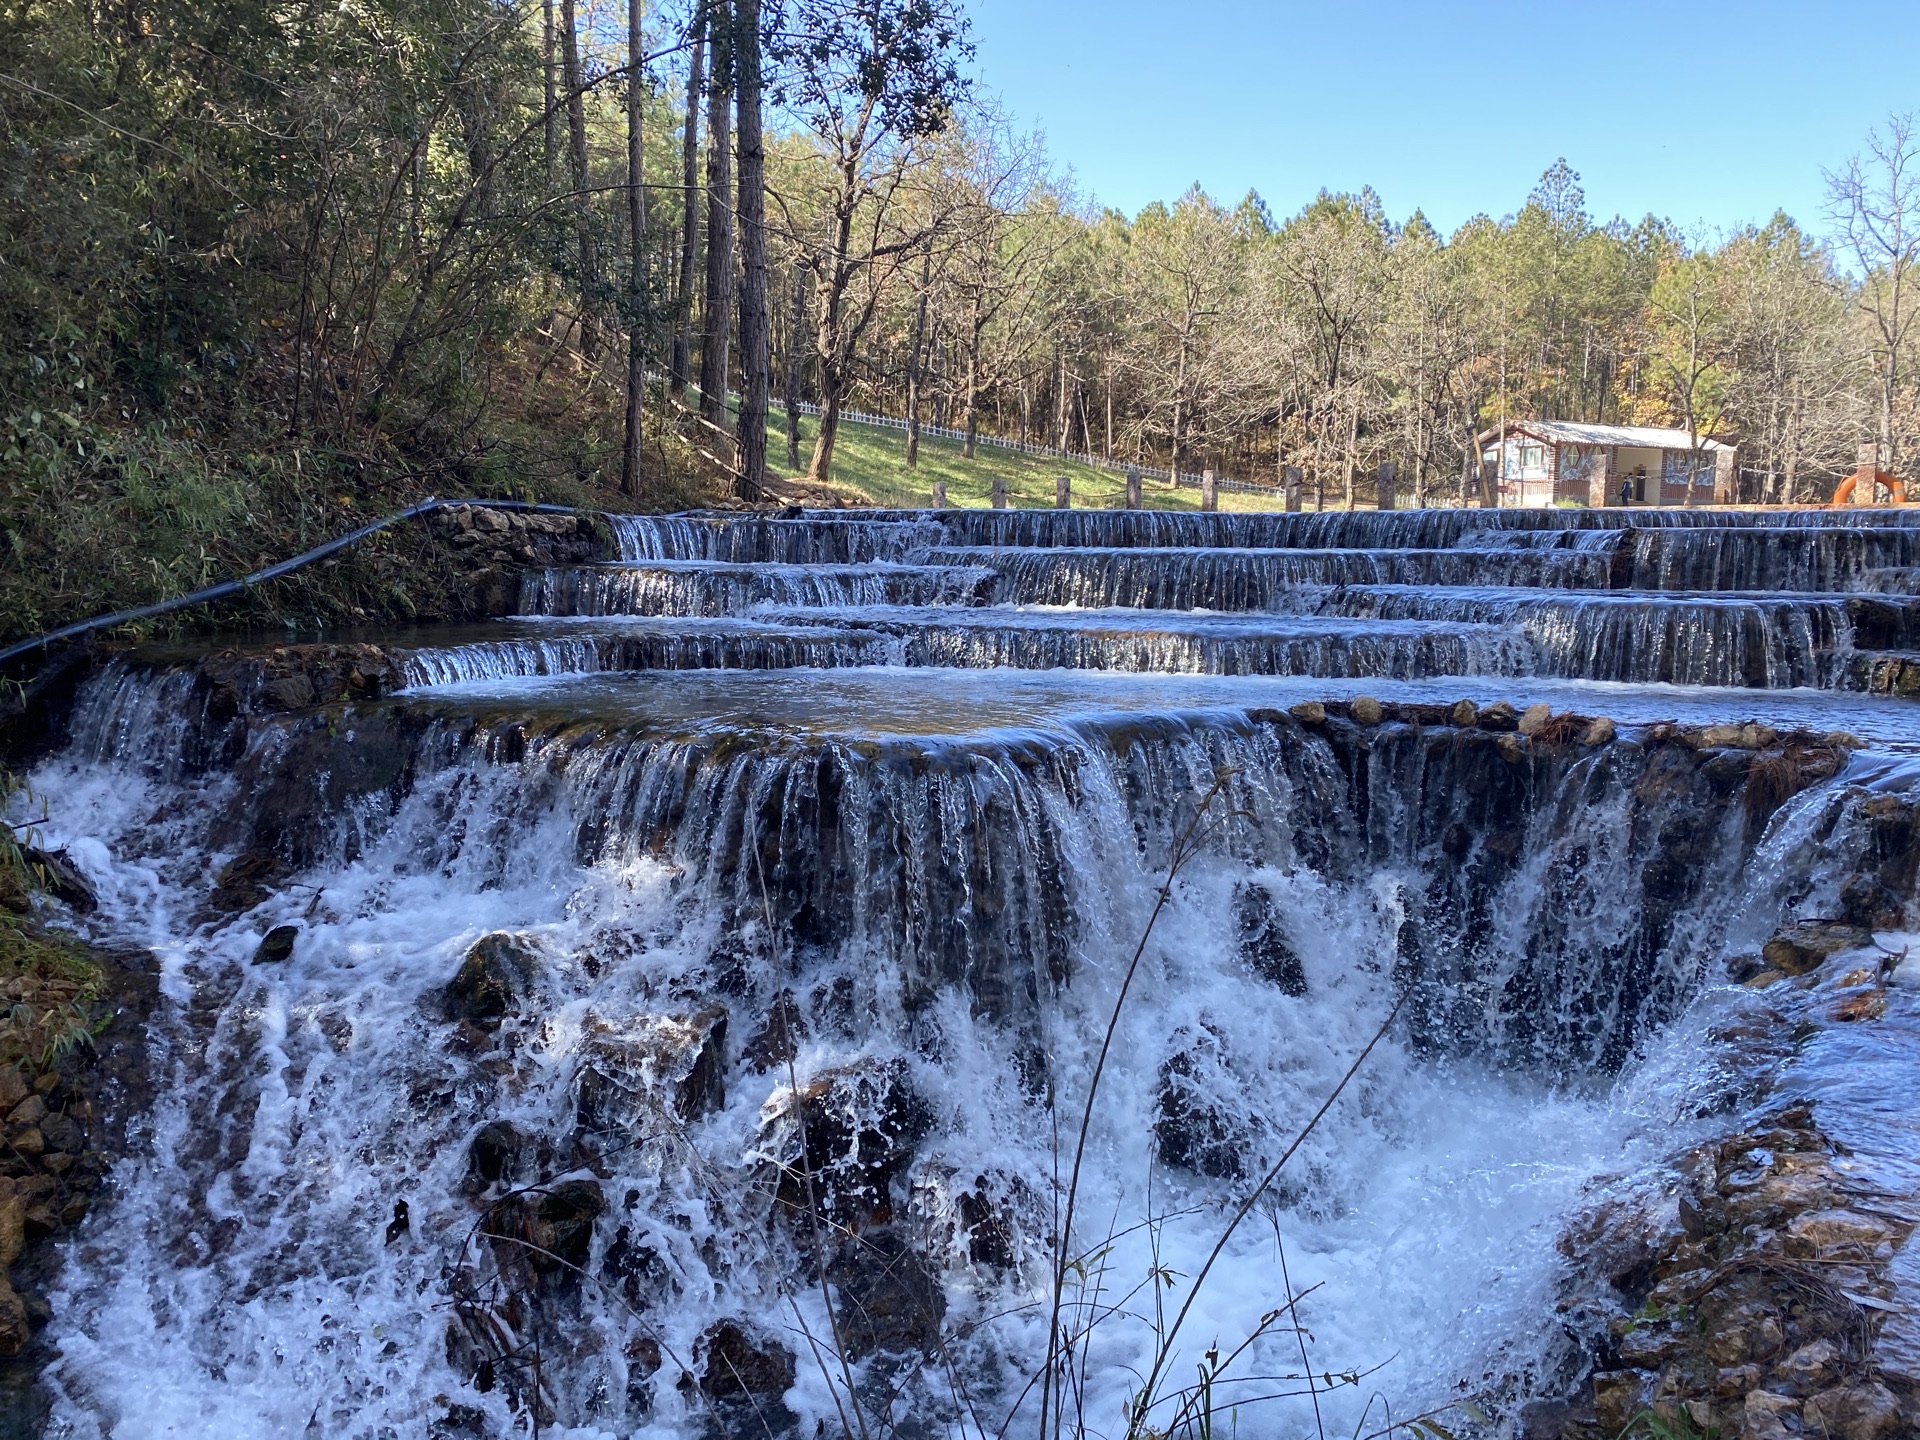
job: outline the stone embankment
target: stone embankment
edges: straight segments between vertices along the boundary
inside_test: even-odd
[[[56,1243],[81,1223],[102,1189],[113,1159],[123,1152],[128,1122],[146,1109],[145,1021],[155,988],[150,955],[99,951],[44,923],[48,897],[82,913],[95,908],[92,890],[65,857],[21,847],[16,862],[0,866],[0,1325],[0,1434],[38,1434],[46,1405],[34,1382],[46,1359],[36,1338],[52,1314],[46,1295],[59,1266]]]
[[[458,582],[446,619],[489,618],[511,613],[519,594],[520,572],[525,568],[582,564],[609,559],[602,524],[594,516],[494,509],[481,506],[461,506],[438,512],[433,518],[434,531],[450,546]]]
[[[1563,1399],[1534,1403],[1519,1428],[1527,1440],[1614,1440],[1618,1437],[1718,1437],[1722,1440],[1890,1440],[1920,1432],[1920,1259],[1907,1248],[1920,1217],[1920,1173],[1903,1117],[1913,1093],[1886,1094],[1888,1124],[1871,1111],[1881,1091],[1920,1074],[1920,959],[1875,938],[1906,926],[1920,855],[1920,812],[1905,798],[1881,794],[1864,803],[1869,835],[1863,868],[1841,886],[1843,916],[1800,920],[1779,930],[1759,952],[1729,961],[1729,977],[1753,992],[1713,1034],[1719,1092],[1702,1096],[1699,1114],[1743,1116],[1734,1131],[1680,1150],[1655,1180],[1604,1186],[1561,1236],[1571,1269],[1558,1307],[1576,1352],[1568,1374],[1585,1374]]]

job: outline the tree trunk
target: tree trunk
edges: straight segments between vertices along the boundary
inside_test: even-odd
[[[543,0],[543,66],[545,107],[544,114],[544,129],[545,193],[552,194],[558,162],[559,88],[557,81],[557,34],[553,0]]]
[[[1171,432],[1169,474],[1172,483],[1177,489],[1181,463],[1184,457],[1184,449],[1186,418],[1184,399],[1186,360],[1184,345],[1179,358],[1173,405]]]
[[[964,397],[964,458],[971,460],[975,458],[977,437],[980,354],[984,322],[977,297],[972,312],[967,351],[967,366]]]
[[[644,0],[628,0],[627,151],[627,213],[629,232],[628,340],[625,426],[621,489],[623,496],[636,499],[640,492],[641,452],[646,377],[645,338],[647,317],[646,222],[643,157],[643,105],[645,92],[643,19]]]
[[[924,255],[907,367],[906,442],[906,465],[916,469],[920,434],[920,421],[922,348],[925,341],[931,279],[931,251]]]
[[[1355,492],[1357,455],[1358,404],[1356,400],[1351,412],[1349,431],[1344,456],[1345,484],[1345,509],[1352,512],[1355,508],[1356,502]]]
[[[741,401],[738,420],[736,496],[750,501],[761,497],[767,478],[767,437],[771,384],[771,345],[765,231],[764,147],[761,114],[760,0],[734,0],[734,64],[737,96],[738,210],[741,264],[739,311],[741,358]]]
[[[581,296],[578,351],[589,363],[595,359],[598,346],[597,328],[593,316],[599,283],[589,180],[584,105],[584,85],[576,24],[575,0],[561,0],[561,41],[570,144],[571,167],[577,222]]]
[[[686,117],[682,148],[682,185],[683,207],[681,245],[676,281],[676,305],[669,365],[669,385],[675,399],[683,397],[689,379],[695,266],[700,236],[699,199],[699,118],[704,88],[705,30],[697,28],[692,37],[686,95]],[[700,24],[697,11],[694,24]]]
[[[701,362],[699,376],[702,415],[714,426],[725,427],[733,311],[733,221],[731,167],[731,47],[726,24],[726,7],[717,1],[709,7],[708,147],[706,172],[707,240]]]
[[[806,326],[806,306],[809,271],[805,261],[796,264],[795,281],[785,380],[785,394],[787,453],[787,469],[797,473],[801,465],[799,449],[799,410],[803,356],[806,352],[802,344]]]

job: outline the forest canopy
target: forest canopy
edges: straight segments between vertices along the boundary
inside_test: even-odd
[[[1920,449],[1912,279],[1920,216],[1911,121],[1896,115],[1829,176],[1831,212],[1696,236],[1661,218],[1595,218],[1567,161],[1554,161],[1512,211],[1441,234],[1419,213],[1392,218],[1372,192],[1319,194],[1281,218],[1255,193],[1232,204],[1194,189],[1129,216],[1097,207],[973,80],[967,21],[955,0],[705,0],[629,10],[593,0],[350,0],[337,6],[18,0],[0,13],[0,510],[12,576],[0,589],[0,631],[14,636],[112,604],[158,598],[272,558],[359,515],[428,493],[502,495],[643,507],[764,497],[785,473],[831,483],[837,416],[850,407],[981,432],[1117,459],[1266,480],[1298,464],[1319,504],[1351,503],[1354,477],[1390,458],[1422,502],[1457,498],[1481,428],[1522,417],[1656,424],[1739,443],[1744,499],[1821,498],[1868,438],[1897,471]]]

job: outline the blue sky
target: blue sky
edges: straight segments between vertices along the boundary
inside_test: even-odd
[[[1421,207],[1444,233],[1481,210],[1500,216],[1517,208],[1541,172],[1562,154],[1580,174],[1595,217],[1660,213],[1685,226],[1728,229],[1784,208],[1810,229],[1825,230],[1823,167],[1835,168],[1890,111],[1920,110],[1920,3],[1852,3],[1545,3],[1249,3],[1245,0],[1188,0],[1175,6],[1124,0],[969,0],[981,80],[1026,127],[1043,131],[1055,161],[1071,166],[1081,191],[1130,213],[1154,198],[1171,199],[1195,181],[1228,204],[1255,188],[1282,219],[1320,190],[1373,186],[1396,221]]]

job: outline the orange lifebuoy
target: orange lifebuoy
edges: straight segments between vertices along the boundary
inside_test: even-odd
[[[1876,484],[1887,486],[1894,504],[1906,504],[1905,481],[1887,471],[1875,471]],[[1834,492],[1832,503],[1838,505],[1849,503],[1854,492],[1858,473],[1844,477]]]

